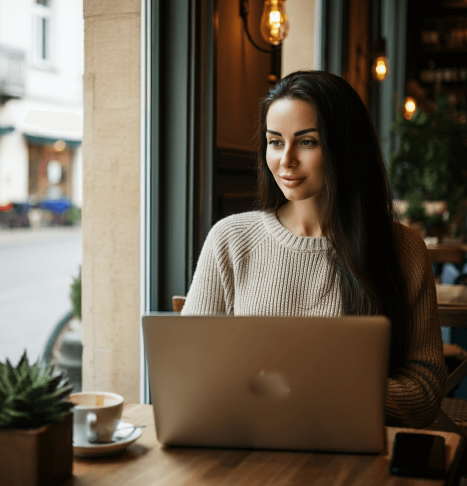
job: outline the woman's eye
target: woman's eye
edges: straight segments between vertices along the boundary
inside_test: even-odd
[[[278,140],[271,140],[267,143],[275,147],[279,147],[281,144],[282,143]]]
[[[317,144],[317,142],[316,141],[307,139],[308,140],[302,140],[301,143],[302,145],[307,146],[313,146]]]

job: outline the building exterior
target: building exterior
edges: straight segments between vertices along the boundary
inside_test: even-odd
[[[34,202],[65,197],[80,208],[82,203],[82,156],[81,152],[83,103],[82,86],[82,77],[84,69],[84,52],[83,7],[82,0],[0,0],[0,205],[16,202]]]

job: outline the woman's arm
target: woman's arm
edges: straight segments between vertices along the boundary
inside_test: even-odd
[[[209,234],[203,246],[197,265],[191,286],[181,313],[183,315],[218,315],[227,313],[226,298],[226,293],[224,287],[226,278],[222,273],[219,263],[219,253],[217,241],[217,229],[215,225]]]
[[[434,421],[445,389],[446,373],[437,304],[436,290],[430,258],[425,243],[416,233],[408,228],[398,227],[396,234],[399,248],[402,273],[406,282],[407,302],[408,307],[406,316],[396,323],[392,339],[392,353],[395,353],[398,365],[388,380],[387,393],[387,421],[389,425],[413,427],[426,427]]]

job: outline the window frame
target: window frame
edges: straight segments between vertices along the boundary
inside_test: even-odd
[[[52,0],[48,0],[48,6],[40,4],[35,0],[32,10],[32,22],[33,26],[32,31],[32,59],[35,67],[49,69],[53,67],[53,60],[54,56],[53,47],[54,44],[53,39],[53,5]],[[44,22],[47,27],[44,38]],[[45,49],[47,57],[41,56]]]
[[[212,188],[215,130],[214,120],[215,106],[215,42],[214,33],[216,0],[142,0],[141,47],[142,54],[141,83],[141,314],[172,310],[171,299],[173,295],[187,293],[201,248],[212,222]],[[143,338],[141,329],[140,395],[142,403],[149,403],[150,397]]]

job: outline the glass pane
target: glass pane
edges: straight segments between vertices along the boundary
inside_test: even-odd
[[[2,26],[11,25],[9,29],[2,29],[0,41],[0,181],[0,361],[10,360],[16,365],[25,349],[31,362],[41,358],[43,363],[53,364],[67,373],[76,390],[80,389],[81,362],[80,271],[82,260],[80,219],[82,200],[82,134],[84,43],[82,0],[65,0],[66,7],[50,13],[44,9],[52,5],[51,0],[35,0],[31,2],[7,2],[10,8],[2,10]],[[54,56],[55,52],[64,52],[63,56]]]

